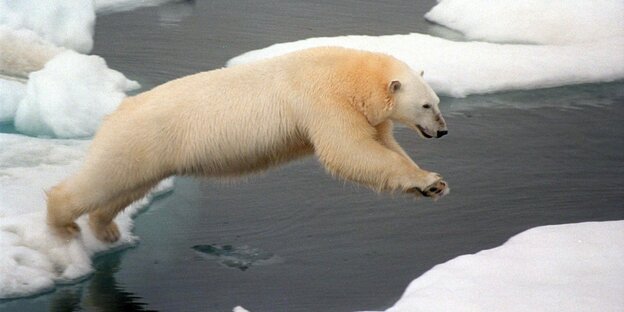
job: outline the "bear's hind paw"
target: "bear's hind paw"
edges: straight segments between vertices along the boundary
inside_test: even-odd
[[[63,225],[50,225],[51,228],[53,232],[64,240],[70,240],[76,237],[77,237],[80,232],[80,228],[77,223],[73,222],[71,222],[71,223]]]
[[[107,243],[113,243],[120,239],[121,235],[117,225],[113,221],[105,225],[96,224],[98,225],[93,224],[93,222],[89,222],[96,238],[101,241]]]

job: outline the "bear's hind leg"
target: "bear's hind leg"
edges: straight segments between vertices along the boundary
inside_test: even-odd
[[[80,227],[73,221],[81,214],[73,212],[76,209],[67,209],[70,201],[70,195],[64,191],[62,185],[58,185],[47,192],[47,223],[56,233],[64,239],[69,239],[75,237],[80,231]]]
[[[135,201],[145,196],[156,183],[144,185],[133,190],[119,195],[105,204],[98,207],[89,214],[89,224],[97,239],[104,242],[112,243],[118,240],[120,236],[120,233],[117,225],[113,220],[118,214]]]

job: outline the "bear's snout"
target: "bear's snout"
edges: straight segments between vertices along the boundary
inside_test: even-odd
[[[437,138],[439,138],[447,134],[448,134],[448,130],[438,130],[437,133]]]

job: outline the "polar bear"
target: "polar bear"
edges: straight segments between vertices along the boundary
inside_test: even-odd
[[[393,138],[393,122],[399,122],[413,129],[425,138],[440,137],[447,133],[447,127],[438,107],[439,99],[423,78],[404,63],[388,55],[334,47],[324,47],[304,50],[253,63],[200,73],[174,80],[124,100],[118,109],[106,118],[95,136],[83,165],[77,173],[52,188],[48,193],[48,224],[61,235],[71,237],[80,231],[74,219],[89,212],[89,224],[99,241],[114,242],[119,238],[119,231],[112,219],[132,202],[142,197],[159,181],[171,175],[192,175],[212,177],[232,177],[258,171],[314,153],[328,172],[341,178],[359,183],[378,191],[400,191],[438,198],[447,194],[450,188],[440,175],[420,169]]]

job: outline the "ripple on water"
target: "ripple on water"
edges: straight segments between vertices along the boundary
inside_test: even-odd
[[[269,252],[256,248],[244,245],[240,246],[209,244],[207,245],[196,245],[191,248],[196,251],[204,258],[212,260],[226,267],[238,269],[244,271],[253,266],[274,264],[281,262],[281,258]]]

